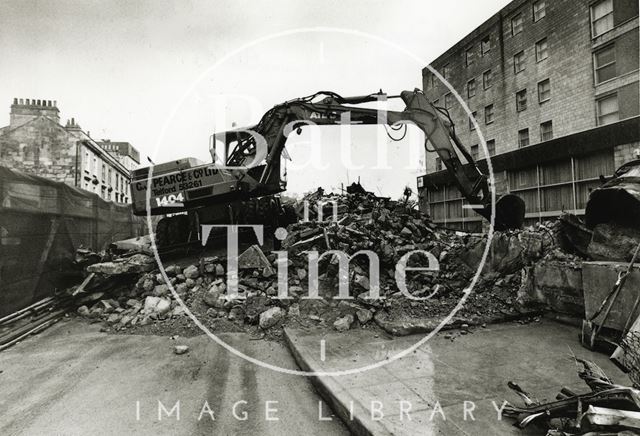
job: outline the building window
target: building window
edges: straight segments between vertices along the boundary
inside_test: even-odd
[[[545,0],[540,0],[533,3],[533,21],[536,22],[545,17],[546,15],[546,4]]]
[[[514,56],[514,73],[516,74],[525,70],[525,56],[524,51],[521,51],[515,55]]]
[[[437,171],[441,171],[442,169],[442,162],[441,158],[437,157],[435,159],[435,170]]]
[[[591,7],[591,20],[592,34],[594,38],[607,32],[612,29],[614,25],[613,16],[613,0],[602,0]]]
[[[471,155],[474,161],[477,161],[479,157],[479,148],[478,144],[474,144],[476,145],[472,145],[470,149],[471,153]]]
[[[536,43],[535,47],[536,57],[536,61],[539,62],[547,58],[548,56],[548,47],[547,38],[544,38]]]
[[[467,84],[467,95],[469,98],[475,96],[476,92],[476,83],[475,79],[471,79]]]
[[[519,14],[512,18],[511,23],[512,36],[514,36],[522,32],[523,30],[523,23],[522,14]]]
[[[530,142],[529,137],[529,130],[530,129],[526,128],[518,131],[518,145],[520,148],[528,146]]]
[[[516,108],[517,112],[520,112],[526,110],[527,106],[527,93],[526,88],[522,90],[517,92],[516,95]]]
[[[447,93],[444,97],[444,106],[446,109],[450,109],[452,106],[453,102],[453,98],[451,93]]]
[[[485,90],[491,87],[492,85],[492,74],[491,70],[489,70],[483,73],[483,87]]]
[[[487,148],[489,153],[489,156],[491,156],[495,155],[495,140],[491,139],[492,140],[488,140],[486,144],[487,144]]]
[[[551,94],[551,92],[550,83],[549,78],[538,83],[538,97],[539,103],[542,103],[547,101],[550,100]]]
[[[612,94],[605,97],[601,98],[597,100],[597,117],[598,125],[602,125],[611,123],[619,120],[619,110],[617,94]]]
[[[493,104],[492,104],[485,107],[485,124],[491,124],[494,120],[494,111]]]
[[[447,80],[449,79],[449,75],[450,69],[449,64],[448,64],[444,66],[443,65],[441,73],[444,79]]]
[[[491,48],[491,42],[490,35],[487,35],[481,42],[481,52],[483,56],[490,52]]]
[[[469,128],[471,131],[475,130],[474,120],[478,119],[477,118],[477,111],[473,111],[471,115],[473,116],[469,118]]]
[[[552,139],[553,137],[553,128],[552,121],[548,121],[540,124],[540,131],[541,141],[547,141]]]
[[[469,48],[471,49],[467,49],[465,53],[465,63],[467,67],[471,66],[474,62],[474,57],[473,48]]]
[[[610,45],[598,51],[594,55],[594,62],[596,85],[616,77],[616,66],[615,45]]]

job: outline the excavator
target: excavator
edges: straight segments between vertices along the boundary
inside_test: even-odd
[[[210,149],[212,163],[203,163],[193,158],[186,158],[135,170],[132,175],[131,187],[134,213],[138,215],[168,215],[159,220],[155,233],[157,247],[164,247],[197,240],[201,224],[261,224],[272,227],[285,226],[296,220],[295,211],[281,203],[278,194],[286,191],[286,182],[281,175],[281,165],[288,135],[310,125],[334,125],[346,122],[356,125],[370,125],[383,124],[397,130],[410,124],[417,126],[425,135],[425,146],[428,151],[435,151],[471,208],[487,220],[491,220],[492,214],[490,189],[487,175],[483,174],[457,136],[454,125],[446,109],[434,106],[421,90],[402,91],[399,95],[388,95],[380,92],[362,96],[343,97],[333,92],[324,91],[278,104],[265,113],[255,126],[214,134]],[[525,202],[515,195],[508,194],[499,198],[495,206],[494,226],[496,230],[520,228],[524,224]],[[406,107],[401,111],[381,110],[361,106],[367,103],[383,101],[390,99],[401,99]]]

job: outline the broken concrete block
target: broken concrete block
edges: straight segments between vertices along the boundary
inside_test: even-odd
[[[245,311],[245,315],[249,323],[253,324],[258,323],[260,314],[266,311],[270,302],[269,298],[263,295],[255,294],[247,297],[244,303]]]
[[[87,317],[91,316],[90,315],[90,312],[87,306],[85,305],[81,305],[83,306],[78,307],[77,312],[80,316]]]
[[[177,355],[181,355],[186,353],[189,351],[189,347],[186,345],[176,345],[174,348],[174,353]]]
[[[366,290],[370,290],[370,282],[367,276],[363,275],[356,275],[354,279],[354,282],[359,286]]]
[[[149,279],[145,279],[142,285],[142,289],[146,292],[150,292],[153,290],[155,286],[154,281]]]
[[[291,305],[288,310],[288,315],[291,316],[299,317],[300,315],[300,307],[298,303],[295,303]]]
[[[155,259],[150,256],[142,254],[135,254],[135,255],[122,259],[118,259],[114,261],[94,264],[87,267],[87,271],[91,273],[99,273],[107,275],[133,274],[151,271],[155,266]]]
[[[121,318],[121,315],[118,313],[111,313],[107,319],[107,322],[110,324],[114,324],[119,322]]]
[[[165,268],[165,272],[169,277],[176,276],[176,275],[181,273],[181,269],[179,266],[175,265],[170,265]]]
[[[548,261],[537,263],[533,269],[533,281],[535,296],[540,299],[540,302],[545,304],[555,312],[571,314],[583,317],[585,300],[583,288],[582,265],[570,262]]]
[[[186,268],[183,271],[184,276],[188,279],[192,279],[193,280],[197,279],[199,276],[199,269],[195,265],[191,265]]]
[[[139,308],[143,305],[142,304],[139,300],[135,299],[128,299],[125,304],[129,307],[132,308]]]
[[[104,313],[108,313],[113,312],[118,305],[114,300],[110,299],[104,299],[99,302]]]
[[[228,319],[232,321],[243,320],[244,318],[244,310],[239,306],[235,306],[234,308],[233,306],[229,312]]]
[[[593,230],[593,235],[587,249],[589,255],[593,260],[614,261],[630,261],[636,249],[640,243],[640,230],[621,226],[613,224],[606,223],[596,225]]]
[[[208,306],[213,307],[218,307],[219,303],[219,299],[222,295],[221,291],[216,284],[212,284],[206,292],[203,298],[203,300]]]
[[[349,314],[337,319],[333,324],[334,327],[337,331],[342,332],[349,330],[354,321],[354,316],[350,314]]]
[[[361,309],[356,312],[356,318],[357,316],[359,322],[364,325],[365,324],[369,322],[373,317],[373,313],[369,310],[365,309]]]
[[[155,308],[155,313],[162,315],[168,313],[171,308],[171,303],[168,299],[160,298]]]
[[[169,289],[168,285],[164,284],[155,287],[153,291],[153,295],[159,297],[165,296],[169,293]]]
[[[181,316],[185,314],[186,312],[183,306],[181,305],[177,305],[179,306],[174,307],[172,311],[171,310],[171,315],[172,317]]]
[[[159,297],[151,296],[147,296],[144,303],[144,310],[146,313],[150,313],[154,312],[157,305],[160,299]]]
[[[590,319],[598,310],[618,279],[619,274],[626,272],[629,266],[629,262],[612,262],[601,261],[597,262],[583,262],[582,267],[583,282],[584,290],[585,318]],[[625,282],[617,297],[612,303],[610,312],[602,326],[623,332],[628,319],[635,320],[640,314],[640,307],[636,308],[636,312],[630,313],[634,307],[640,285],[640,264],[635,264]],[[602,316],[598,316],[594,322],[598,324],[602,322]]]
[[[285,314],[284,310],[279,307],[273,307],[260,314],[259,320],[259,324],[261,328],[265,330],[274,326],[284,318]]]
[[[222,276],[226,273],[225,272],[223,265],[218,263],[218,264],[215,265],[215,275],[218,276]]]
[[[403,227],[401,231],[401,234],[404,236],[410,237],[413,236],[413,232],[407,227]]]
[[[258,269],[262,270],[265,268],[272,268],[268,260],[258,245],[253,245],[239,255],[238,260],[238,269]]]

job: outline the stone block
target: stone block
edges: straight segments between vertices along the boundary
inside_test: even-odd
[[[606,297],[612,290],[617,280],[619,272],[625,272],[629,264],[625,262],[583,262],[583,277],[586,317],[590,318],[598,309]],[[632,308],[640,290],[640,265],[636,265],[627,279],[625,284],[613,305],[603,326],[622,331]],[[640,315],[639,309],[632,316],[632,321]],[[594,322],[598,325],[602,320],[602,314]]]
[[[551,261],[536,264],[533,269],[533,288],[535,293],[535,297],[540,303],[544,303],[552,310],[556,312],[565,313],[583,316],[584,312],[584,305],[583,282],[582,266],[573,262]]]

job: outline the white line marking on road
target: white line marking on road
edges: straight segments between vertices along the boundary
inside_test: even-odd
[[[326,358],[326,342],[323,338],[321,341],[320,339],[320,360],[324,362]]]

